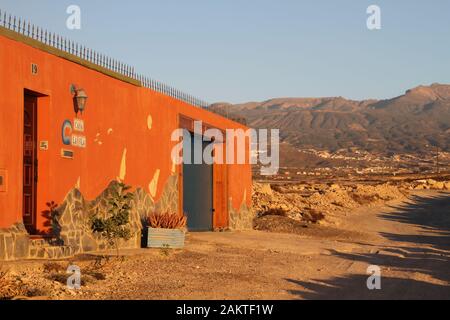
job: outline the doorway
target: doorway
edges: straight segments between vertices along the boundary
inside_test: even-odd
[[[183,166],[183,209],[187,217],[188,231],[213,231],[213,216],[214,212],[213,205],[213,165],[206,164],[203,160],[201,164],[194,164],[194,147],[195,143],[202,146],[202,153],[211,142],[204,142],[202,136],[191,134],[191,139],[185,139],[183,148],[183,152],[185,156],[185,160]]]
[[[25,92],[24,99],[23,145],[23,201],[22,205],[23,211],[23,222],[27,231],[31,234],[36,234],[36,207],[38,171],[37,148],[37,97]]]

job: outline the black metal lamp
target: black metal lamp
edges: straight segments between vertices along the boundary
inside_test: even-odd
[[[80,111],[82,115],[85,110],[86,106],[86,104],[88,97],[84,89],[78,88],[74,85],[71,85],[71,92],[73,96],[74,106],[75,113],[78,114]]]

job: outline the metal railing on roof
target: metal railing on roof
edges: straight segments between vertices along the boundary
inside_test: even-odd
[[[141,74],[136,73],[134,67],[95,51],[59,35],[48,31],[20,18],[8,14],[0,9],[0,25],[9,30],[30,38],[70,54],[106,69],[122,75],[129,78],[139,81],[143,87],[153,90],[197,107],[204,108],[208,107],[209,103],[177,89],[162,82],[152,79]]]

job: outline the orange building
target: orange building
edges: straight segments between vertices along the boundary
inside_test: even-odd
[[[18,22],[2,19],[0,27],[0,260],[28,258],[55,258],[88,251],[102,250],[106,247],[87,227],[90,215],[102,206],[109,187],[118,180],[132,186],[135,194],[132,222],[136,236],[123,247],[139,247],[143,218],[150,212],[186,212],[191,230],[211,230],[246,227],[250,224],[251,186],[251,164],[237,165],[216,164],[201,167],[173,164],[171,152],[177,143],[170,138],[176,128],[193,129],[193,121],[202,121],[204,129],[248,129],[242,125],[208,111],[202,102],[178,91],[138,75],[130,68],[71,42]]]

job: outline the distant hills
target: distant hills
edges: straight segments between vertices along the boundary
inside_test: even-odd
[[[346,99],[342,97],[318,98],[279,98],[261,102],[252,102],[235,105],[224,103],[217,103],[211,106],[213,111],[236,118],[244,118],[250,127],[259,128],[277,128],[281,130],[282,140],[297,148],[309,148],[329,151],[333,152],[342,149],[356,148],[367,151],[390,155],[401,153],[428,153],[433,146],[437,146],[444,151],[450,152],[450,85],[434,84],[430,86],[422,86],[409,90],[403,95],[392,99],[355,101]]]

